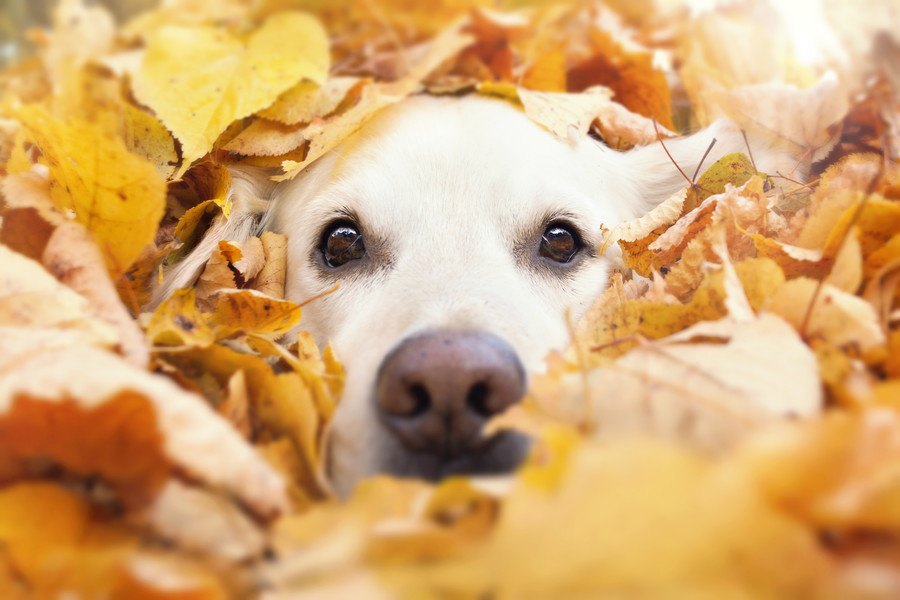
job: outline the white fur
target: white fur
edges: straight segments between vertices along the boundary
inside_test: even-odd
[[[577,319],[606,286],[611,259],[600,256],[587,259],[570,279],[522,266],[512,251],[523,236],[540,236],[542,229],[522,230],[552,211],[565,211],[589,233],[587,244],[598,246],[601,224],[608,227],[639,216],[686,184],[658,144],[622,154],[586,137],[573,145],[550,135],[509,104],[486,98],[445,99],[415,96],[389,109],[294,180],[274,186],[261,173],[236,172],[234,191],[237,215],[215,227],[197,249],[172,274],[159,296],[191,282],[219,239],[245,237],[263,227],[288,234],[287,298],[302,302],[334,285],[313,265],[318,239],[335,208],[356,211],[366,232],[388,241],[391,264],[365,277],[346,277],[337,291],[306,306],[302,323],[322,344],[331,343],[348,368],[346,391],[335,417],[330,442],[332,478],[338,492],[347,492],[359,478],[379,471],[382,429],[376,424],[371,397],[375,375],[382,358],[399,342],[415,332],[437,327],[488,330],[509,342],[529,370],[538,369],[549,350],[567,345],[566,313]],[[725,121],[695,135],[666,143],[684,171],[691,175],[713,136],[719,139],[705,165],[728,153],[745,150],[741,133]],[[761,147],[752,148],[760,170],[791,169],[790,160]]]

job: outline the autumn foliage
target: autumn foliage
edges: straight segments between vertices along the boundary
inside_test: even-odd
[[[875,1],[859,16],[854,3],[825,3],[806,31],[828,24],[833,35],[815,59],[803,55],[796,23],[763,3],[741,2],[691,15],[682,3],[446,0],[431,3],[399,0],[172,0],[123,24],[79,0],[61,0],[50,29],[30,32],[36,53],[0,73],[0,592],[2,598],[315,598],[896,598],[900,592],[900,45],[897,9]],[[640,219],[604,229],[602,250],[622,258],[608,290],[573,331],[570,350],[552,355],[524,401],[489,426],[525,430],[537,440],[526,464],[508,479],[450,479],[437,485],[379,477],[364,481],[345,503],[333,498],[323,468],[326,434],[344,382],[339,358],[303,332],[302,306],[284,299],[286,237],[274,233],[216,245],[195,284],[146,309],[162,272],[196,247],[207,230],[232,217],[230,166],[271,167],[276,180],[290,179],[351,135],[382,109],[416,93],[495,95],[562,139],[589,134],[623,152],[729,116],[754,139],[796,156],[794,173],[758,173],[751,146],[685,177],[685,188]],[[299,326],[296,343],[278,341]]]

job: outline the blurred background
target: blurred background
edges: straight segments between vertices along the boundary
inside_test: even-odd
[[[48,25],[51,20],[52,10],[57,5],[59,0],[0,0],[0,67],[30,51],[27,32],[30,27]],[[159,0],[95,0],[89,4],[106,6],[120,22],[148,8],[157,5]]]

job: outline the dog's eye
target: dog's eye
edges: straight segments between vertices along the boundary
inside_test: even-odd
[[[579,237],[567,224],[555,223],[548,226],[543,233],[540,245],[539,252],[541,256],[559,263],[569,263],[582,247]]]
[[[349,222],[337,222],[328,227],[323,236],[320,249],[327,266],[334,268],[339,267],[351,261],[361,259],[366,252],[363,237],[356,225]]]

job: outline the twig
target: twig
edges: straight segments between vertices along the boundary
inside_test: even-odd
[[[679,172],[689,184],[690,188],[696,190],[701,190],[709,194],[712,193],[697,184],[693,179],[689,178],[675,160],[663,141],[662,137],[660,133],[657,120],[653,120],[654,127],[657,137],[657,139],[670,160]],[[715,138],[707,149],[700,162],[701,165],[715,143]],[[697,169],[699,172],[699,164]]]
[[[693,181],[696,181],[701,168],[705,160],[717,141],[717,139],[713,138],[708,146],[696,168],[692,178]]]
[[[340,282],[336,282],[331,288],[309,298],[298,304],[299,307],[302,307],[333,293],[338,290],[340,286]]]
[[[608,348],[612,348],[625,343],[631,342],[635,342],[639,343],[644,340],[643,335],[635,334],[593,346],[589,348],[590,352],[598,352]]]
[[[784,179],[795,184],[799,185],[812,191],[812,185],[818,182],[818,180],[806,184],[796,179],[783,175],[780,171],[776,171],[776,175],[770,175],[770,177],[776,177]]]
[[[757,167],[755,161],[745,130],[741,129],[741,133],[746,146],[749,157],[755,173],[759,172]]]
[[[691,187],[695,187],[694,181],[688,177],[675,160],[664,143],[658,126],[658,123],[654,118],[653,123],[657,138],[662,147],[669,158],[679,172],[685,179]]]

